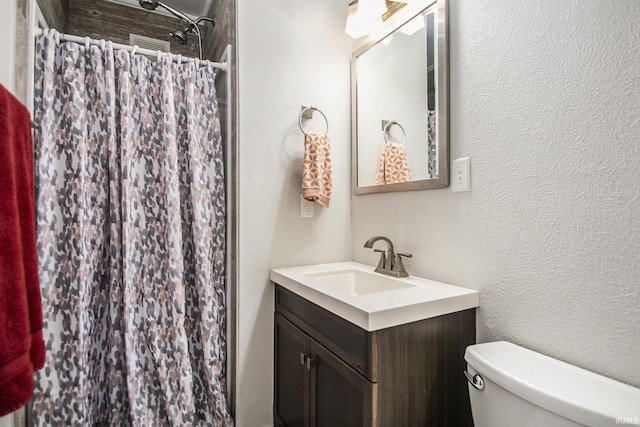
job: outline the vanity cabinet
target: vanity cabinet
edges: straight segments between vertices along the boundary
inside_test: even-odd
[[[298,427],[412,426],[457,427],[473,426],[466,382],[463,373],[465,368],[464,353],[466,346],[475,344],[475,308],[375,331],[367,331],[276,284],[274,394],[274,421],[277,426]]]
[[[281,315],[276,313],[276,385],[276,401],[278,424],[288,426],[373,426],[373,398],[378,385],[369,381],[315,340],[311,338]]]

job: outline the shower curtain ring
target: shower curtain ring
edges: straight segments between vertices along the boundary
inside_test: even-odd
[[[88,50],[89,50],[91,42],[91,40],[88,36],[86,37],[85,38],[85,49]]]
[[[56,45],[59,45],[60,43],[60,33],[57,31],[55,31],[54,34]]]
[[[199,58],[195,58],[196,68],[197,69],[201,68],[200,67],[200,60]]]
[[[138,48],[138,45],[134,45],[131,51],[131,59],[133,59],[134,58]]]
[[[101,39],[101,50],[104,51],[106,46],[104,45],[106,45],[106,41],[103,39]]]
[[[157,62],[160,62],[161,60],[161,51],[159,50],[157,50]]]
[[[179,54],[177,56],[177,64],[180,65],[182,64],[182,56],[183,55]]]

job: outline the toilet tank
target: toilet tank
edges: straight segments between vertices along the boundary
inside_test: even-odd
[[[484,382],[484,390],[479,390],[468,384],[475,427],[539,427],[570,427],[579,426],[600,427],[620,425],[640,425],[640,389],[616,381],[507,342],[493,342],[468,346],[465,355],[470,376],[479,374]]]

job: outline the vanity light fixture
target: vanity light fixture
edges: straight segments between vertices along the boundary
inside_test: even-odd
[[[353,0],[348,6],[346,28],[345,26],[345,31],[348,35],[354,39],[356,39],[364,36],[368,33],[368,29],[365,24],[361,18],[358,14],[358,0]]]
[[[370,33],[372,25],[377,21],[382,21],[382,17],[387,11],[387,5],[385,0],[353,0],[348,6],[348,12],[345,32],[354,39],[362,37]]]
[[[402,8],[410,4],[418,3],[424,0],[405,0],[401,1],[385,0],[354,0],[348,5],[347,14],[347,19],[345,31],[352,39],[357,39],[371,34],[372,30],[390,18]],[[419,27],[413,31],[417,31],[423,27]]]

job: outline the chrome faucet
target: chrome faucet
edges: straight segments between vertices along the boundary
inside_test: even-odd
[[[373,248],[374,243],[381,240],[387,243],[387,251],[376,249],[373,251],[381,253],[380,259],[376,268],[375,272],[396,277],[408,277],[409,275],[406,270],[402,261],[402,257],[412,258],[412,254],[402,253],[395,254],[393,244],[389,238],[382,236],[374,236],[366,241],[364,245],[365,248]]]

